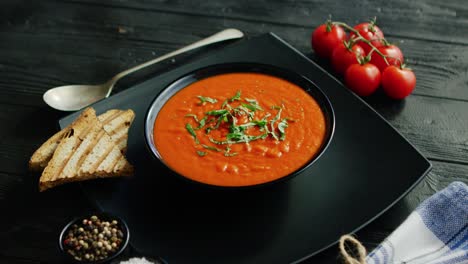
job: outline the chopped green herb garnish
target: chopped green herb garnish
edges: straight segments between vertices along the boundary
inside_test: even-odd
[[[242,104],[242,106],[250,110],[251,111],[255,112],[257,109],[256,107],[255,109],[255,106],[248,104]]]
[[[266,126],[267,122],[266,120],[253,120],[248,123],[246,123],[239,125],[240,127],[247,128],[257,126],[261,128],[264,128]]]
[[[204,127],[206,123],[206,121],[208,117],[206,116],[205,116],[198,122],[199,124],[199,126],[195,129],[198,130]]]
[[[186,127],[187,131],[191,134],[194,139],[197,145],[198,143],[199,145],[199,142],[195,132],[192,126],[188,123],[187,122]]]
[[[194,120],[198,123],[199,123],[199,121],[196,115],[194,114],[186,114],[185,117],[193,117]]]
[[[211,142],[218,145],[228,144],[227,141],[219,141],[214,139],[210,137],[209,139],[210,141]]]
[[[202,105],[207,102],[211,103],[213,104],[217,102],[217,100],[209,97],[200,96],[196,96],[200,99],[200,103],[198,104]]]
[[[218,152],[221,152],[222,150],[215,147],[202,144],[201,146],[206,149]]]
[[[275,106],[271,106],[271,109],[276,110],[278,110],[283,109],[279,106],[273,105]]]
[[[236,139],[234,140],[229,140],[221,141],[210,138],[209,139],[212,143],[220,145],[228,144],[243,143],[248,143],[255,140],[262,139],[264,139],[269,135],[266,133],[256,136],[248,135],[245,135],[245,134],[241,136],[239,135],[232,135],[232,139]]]
[[[253,119],[255,114],[247,108],[242,105],[234,109],[233,108],[234,112],[234,113],[239,114],[244,113],[248,115],[250,121],[251,120]]]
[[[214,110],[206,112],[207,115],[220,116],[229,114],[229,111],[225,109],[221,109],[217,110]]]
[[[221,107],[222,109],[226,107],[226,106],[230,106],[228,104],[228,99],[227,99],[222,103]]]
[[[263,111],[263,110],[258,103],[258,101],[254,99],[247,99],[247,98],[244,100],[248,102],[248,104],[243,104],[243,106],[244,106],[251,110],[252,111],[257,111],[255,110]]]
[[[284,120],[283,118],[279,124],[278,122],[278,129],[280,133],[280,140],[284,140],[286,136],[286,134],[285,130],[288,126],[288,120],[286,117]]]
[[[251,141],[254,140],[261,139],[265,139],[268,135],[269,134],[265,133],[257,136],[249,136]]]
[[[238,155],[238,153],[236,152],[231,153],[229,152],[230,150],[229,151],[225,151],[224,154],[224,156],[228,157],[232,157]]]
[[[210,131],[214,129],[218,129],[221,123],[224,122],[228,122],[228,115],[230,115],[230,113],[228,110],[224,109],[219,109],[221,110],[215,110],[207,112],[205,113],[208,115],[218,116],[218,119],[215,125],[215,126],[210,127],[206,128],[205,132],[208,134]]]
[[[207,153],[203,151],[197,151],[199,150],[196,151],[198,155],[202,157],[206,155]]]
[[[243,132],[231,132],[233,133],[228,133],[226,136],[226,137],[228,140],[239,141],[243,139],[245,135]]]
[[[230,153],[231,149],[230,146],[228,146],[225,148],[224,155],[225,156],[227,157],[236,155],[238,153]]]
[[[231,150],[230,146],[228,146],[225,148],[224,155],[224,156],[229,157],[235,156],[239,154],[235,152],[233,153],[230,152]]]
[[[214,118],[209,119],[206,123],[207,124],[208,124],[217,120]]]
[[[251,111],[256,111],[257,110],[255,106],[249,104],[243,103],[242,106],[250,110]]]
[[[244,132],[246,128],[242,126],[236,126],[235,124],[231,124],[231,125],[229,128],[229,132],[226,136],[227,140],[239,141],[244,139],[245,135],[246,136]]]
[[[194,128],[187,122],[186,129],[192,136],[197,144],[200,144],[195,131],[204,128],[207,135],[210,131],[218,129],[223,123],[229,128],[229,132],[225,136],[224,140],[219,140],[209,137],[210,142],[219,145],[227,145],[224,151],[224,156],[230,157],[238,155],[238,153],[231,153],[230,144],[244,143],[248,144],[252,141],[264,139],[270,136],[276,140],[284,140],[286,136],[286,130],[288,127],[290,119],[286,118],[281,119],[283,106],[271,106],[271,109],[278,110],[276,114],[271,120],[267,119],[272,115],[269,113],[259,114],[264,117],[260,120],[255,120],[256,111],[263,111],[257,100],[248,98],[242,99],[240,89],[234,96],[223,101],[220,109],[211,110],[206,112],[204,117],[200,119],[194,114],[187,114],[186,117],[192,117],[198,123],[198,127]],[[216,103],[218,100],[208,97],[198,96],[201,105],[207,103]],[[223,151],[222,149],[212,146],[201,144],[204,149],[211,151],[219,152]],[[262,134],[258,135],[249,135],[247,131],[253,128],[257,128]],[[242,116],[247,116],[249,121],[245,123],[238,125],[238,119]],[[200,156],[206,156],[207,152],[198,150],[197,153]],[[231,106],[230,103],[235,101],[242,101]]]
[[[258,105],[258,101],[255,99],[253,99],[245,98],[245,102],[246,101],[249,103],[253,104]]]
[[[198,119],[196,115],[192,114],[188,114],[184,116],[189,117],[193,117],[193,118],[199,125],[198,127],[193,130],[198,130],[202,128],[206,125],[206,121],[208,117],[206,116],[205,116],[200,120]]]
[[[241,95],[241,91],[239,89],[234,96],[227,101],[232,102],[237,100],[240,100],[241,98],[240,99]]]
[[[275,130],[274,126],[275,122],[279,120],[281,116],[282,109],[283,108],[279,107],[277,115],[270,121],[270,129],[271,127],[270,133],[274,139],[275,138],[277,140],[279,139],[275,131]]]

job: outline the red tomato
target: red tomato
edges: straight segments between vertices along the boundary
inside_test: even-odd
[[[327,32],[327,24],[323,24],[314,30],[311,41],[313,49],[318,56],[324,58],[330,58],[332,53],[333,49],[341,43],[346,39],[346,33],[342,27],[336,25],[332,25],[329,29],[331,30]]]
[[[331,63],[335,71],[341,75],[343,75],[348,67],[352,64],[358,63],[357,56],[364,56],[364,51],[361,46],[356,44],[349,48],[344,43],[337,46],[333,51],[331,58]]]
[[[377,66],[382,73],[386,68],[390,65],[400,66],[403,61],[403,54],[399,48],[397,46],[393,45],[386,45],[388,46],[383,46],[378,48],[379,51],[383,54],[387,56],[388,66],[382,57],[374,51],[371,57],[371,59],[370,63],[371,63]]]
[[[382,31],[375,24],[369,23],[365,22],[367,23],[362,23],[355,26],[354,29],[358,31],[361,36],[365,39],[370,41],[372,45],[373,45],[377,48],[383,45],[380,39],[384,38],[384,35]],[[361,41],[357,42],[360,44],[366,53],[367,55],[369,52],[373,48],[366,43]],[[351,32],[349,38],[352,39],[358,37],[356,33]]]
[[[353,64],[346,70],[345,75],[345,82],[348,87],[353,91],[360,96],[367,96],[371,94],[379,87],[381,79],[381,73],[375,65],[368,63],[362,65],[358,64]]]
[[[416,83],[416,78],[414,72],[409,69],[402,68],[395,66],[391,66],[387,67],[384,71],[382,75],[382,87],[385,93],[390,97],[394,99],[402,99],[408,96],[414,90]]]

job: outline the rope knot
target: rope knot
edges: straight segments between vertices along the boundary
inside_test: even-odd
[[[340,238],[339,243],[339,249],[342,260],[343,258],[343,263],[348,264],[366,264],[366,259],[365,261],[366,254],[367,256],[366,250],[362,244],[356,239],[353,236],[349,235],[344,235]]]

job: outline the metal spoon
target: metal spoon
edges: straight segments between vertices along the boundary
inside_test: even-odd
[[[129,74],[148,66],[174,56],[185,52],[194,49],[210,44],[227,40],[241,38],[245,35],[242,32],[236,29],[226,29],[206,38],[167,54],[124,71],[118,74],[105,83],[97,85],[69,85],[57,87],[50,89],[43,95],[43,99],[47,104],[53,108],[64,111],[76,111],[93,103],[109,96],[116,82],[121,78]]]

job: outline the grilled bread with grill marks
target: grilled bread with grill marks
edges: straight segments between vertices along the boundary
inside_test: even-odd
[[[95,111],[91,108],[87,108],[81,114],[69,127],[67,131],[62,137],[51,159],[41,175],[39,186],[40,191],[70,182],[81,181],[97,178],[123,176],[129,176],[133,174],[133,168],[123,155],[121,151],[104,129],[102,124],[95,115]]]
[[[111,137],[118,146],[123,154],[125,154],[127,145],[128,131],[134,119],[135,115],[132,110],[128,110],[124,111],[115,109],[112,109],[98,116],[98,120],[104,125],[104,129]],[[70,130],[70,125],[60,131],[50,138],[35,151],[29,162],[29,168],[34,171],[41,171],[45,168],[52,157],[55,150],[64,136]]]

